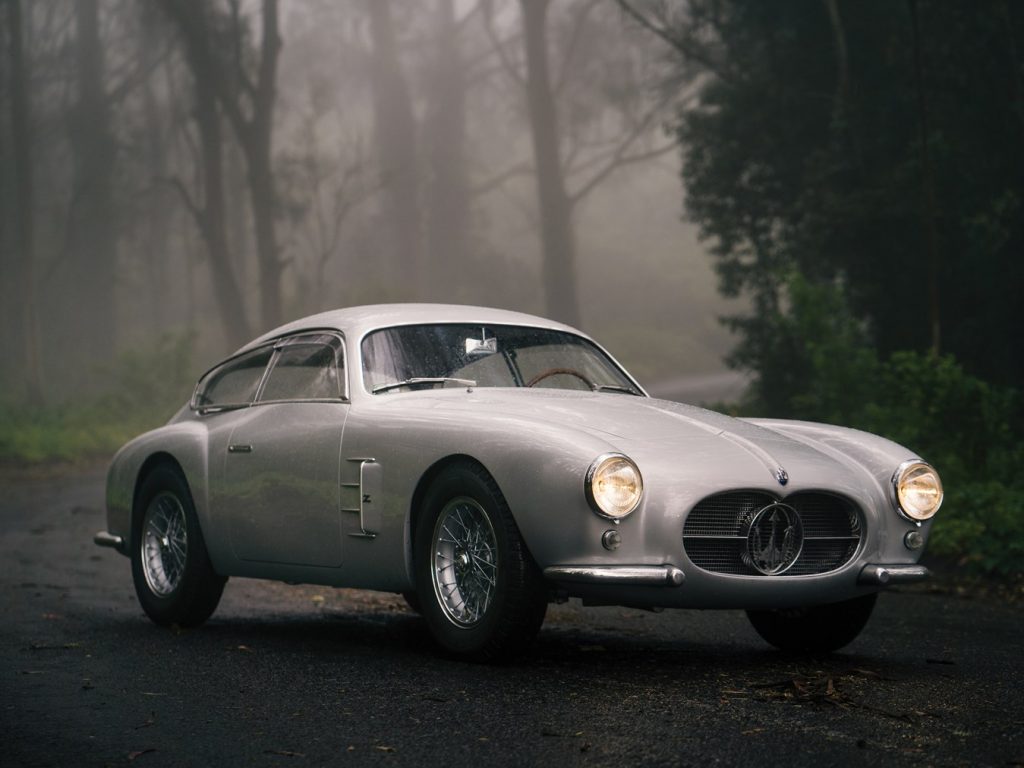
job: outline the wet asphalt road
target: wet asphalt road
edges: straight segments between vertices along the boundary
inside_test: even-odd
[[[533,651],[512,666],[487,667],[443,659],[433,650],[423,624],[397,596],[233,579],[214,618],[200,629],[177,633],[151,625],[134,599],[127,558],[92,546],[91,535],[103,527],[101,471],[41,481],[4,475],[0,502],[0,592],[4,619],[0,631],[0,764],[81,766],[542,765],[983,765],[1024,766],[1024,607],[917,591],[884,594],[866,631],[844,653],[817,659],[781,656],[765,647],[739,612],[676,611],[654,614],[624,609],[553,606]]]

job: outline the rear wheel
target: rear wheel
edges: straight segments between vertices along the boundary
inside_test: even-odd
[[[525,545],[506,502],[493,479],[482,467],[468,462],[448,467],[428,491],[416,526],[415,563],[419,608],[434,638],[446,650],[478,660],[498,661],[518,654],[533,640],[543,622],[547,601],[543,577]]]
[[[215,610],[227,579],[215,573],[210,562],[187,482],[176,467],[166,464],[155,468],[143,480],[138,496],[133,530],[131,556],[133,579],[139,601],[147,615],[158,625],[196,626],[204,622]]]
[[[806,608],[746,612],[754,628],[765,641],[782,650],[799,652],[824,653],[835,651],[847,645],[855,639],[864,628],[871,615],[877,599],[877,592],[842,602]]]

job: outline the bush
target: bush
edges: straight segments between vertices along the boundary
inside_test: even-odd
[[[874,349],[865,328],[851,313],[841,283],[813,284],[797,274],[788,281],[788,312],[777,315],[774,324],[781,338],[786,339],[786,358],[761,360],[767,374],[754,389],[754,400],[743,408],[748,412],[770,412],[770,400],[782,404],[786,416],[849,426],[888,437],[916,452],[938,468],[948,493],[934,525],[928,552],[953,560],[975,573],[1012,575],[1024,573],[1024,430],[1018,392],[993,386],[969,374],[953,357],[914,352],[896,352],[883,361]],[[801,375],[787,378],[771,374],[773,367],[794,366]],[[780,381],[788,381],[786,393],[767,389]]]

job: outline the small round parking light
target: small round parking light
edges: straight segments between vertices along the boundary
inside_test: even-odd
[[[607,550],[614,551],[618,549],[621,544],[621,534],[616,530],[612,529],[604,532],[601,539],[603,547]]]
[[[904,538],[904,543],[907,549],[914,551],[921,549],[924,543],[924,537],[920,531],[916,530],[912,530],[907,533]]]

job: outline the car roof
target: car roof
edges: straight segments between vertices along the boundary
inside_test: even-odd
[[[367,332],[378,328],[391,326],[439,323],[462,323],[529,326],[565,331],[586,337],[583,333],[570,326],[537,316],[513,311],[467,305],[419,303],[395,303],[358,306],[328,311],[299,319],[281,326],[263,335],[242,347],[239,352],[256,346],[270,340],[306,330],[329,329],[339,330],[351,338],[357,339]]]

